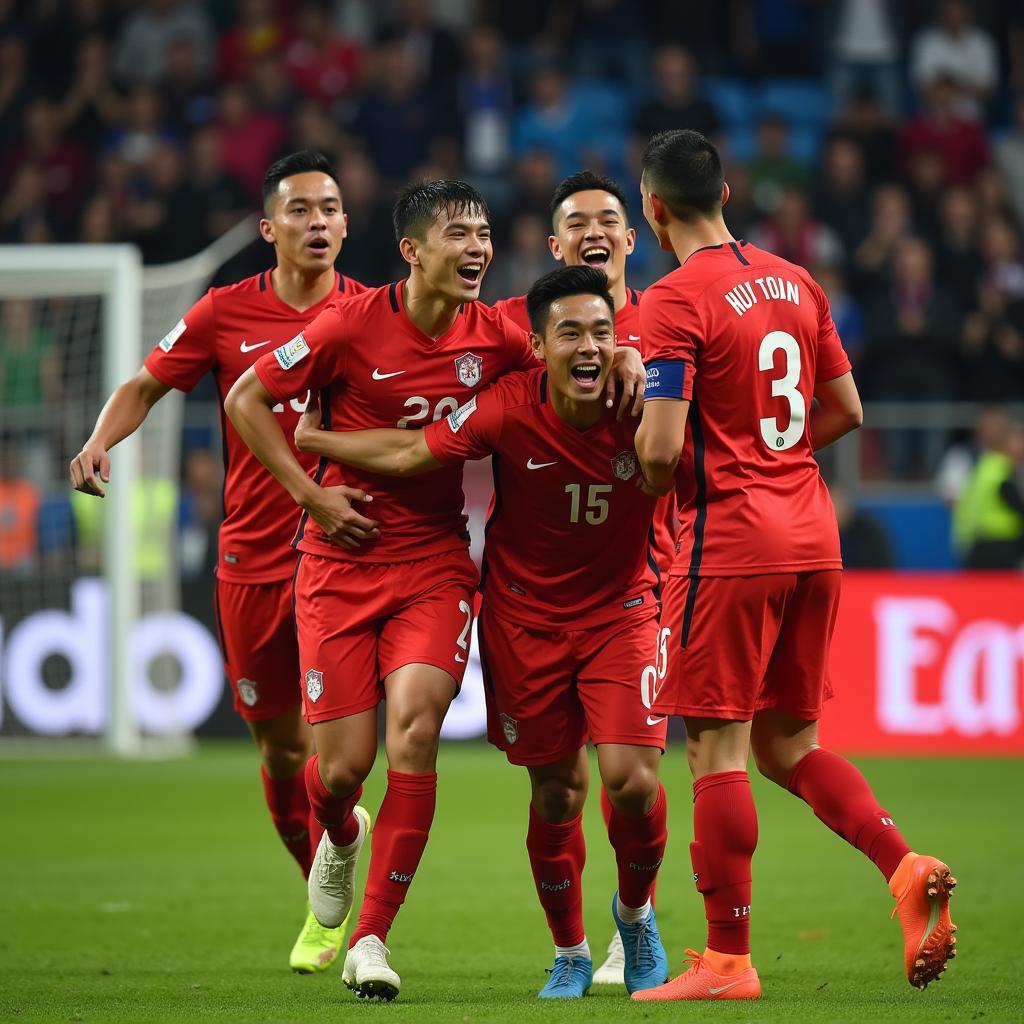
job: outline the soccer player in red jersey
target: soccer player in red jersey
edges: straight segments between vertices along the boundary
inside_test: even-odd
[[[296,576],[297,619],[307,718],[313,725],[318,753],[306,765],[311,806],[326,829],[310,875],[310,901],[324,926],[340,923],[352,905],[356,859],[367,829],[353,810],[377,751],[376,706],[385,696],[388,787],[374,830],[367,887],[358,923],[352,934],[342,977],[359,995],[392,999],[399,993],[400,977],[390,966],[384,942],[411,883],[428,837],[436,801],[436,756],[441,722],[461,683],[467,660],[477,573],[468,555],[461,466],[451,466],[427,478],[394,479],[348,469],[322,458],[312,481],[300,466],[270,409],[307,389],[318,390],[325,426],[343,431],[381,426],[418,429],[445,417],[502,374],[536,365],[526,334],[498,313],[475,300],[492,255],[488,209],[482,195],[461,181],[433,181],[405,189],[394,208],[395,232],[410,272],[408,279],[326,308],[297,338],[260,359],[232,390],[225,407],[242,438],[305,510],[294,542],[302,553]],[[355,486],[376,517],[360,538],[338,537],[337,484]],[[615,357],[631,377],[640,356],[624,348]]]
[[[157,345],[137,375],[115,391],[102,410],[89,440],[69,466],[74,488],[102,497],[110,475],[109,449],[140,427],[152,406],[173,388],[189,392],[206,373],[213,373],[221,396],[266,351],[287,341],[333,300],[365,291],[363,284],[337,274],[334,264],[346,234],[346,216],[332,166],[322,154],[303,151],[283,158],[268,169],[264,183],[264,218],[260,223],[261,236],[275,247],[276,267],[230,286],[210,289]],[[260,752],[264,794],[276,830],[307,877],[321,831],[310,811],[303,770],[312,748],[311,730],[302,718],[297,646],[292,616],[292,580],[297,556],[289,544],[298,518],[291,498],[259,464],[228,422],[222,422],[225,460],[224,520],[220,528],[215,606],[226,673],[233,689],[235,707],[247,724]],[[310,912],[289,959],[294,970],[304,973],[325,969],[337,957],[344,931],[322,928]],[[272,412],[290,435],[305,405],[304,396],[276,406]],[[352,511],[346,528],[365,529],[366,521]],[[303,465],[310,470],[315,461],[303,455]]]
[[[662,984],[667,977],[667,963],[649,898],[666,841],[664,792],[658,780],[658,763],[665,744],[666,719],[650,713],[659,679],[658,571],[652,557],[649,528],[657,499],[642,488],[634,445],[637,421],[620,422],[600,403],[615,347],[613,302],[603,272],[579,266],[557,269],[539,280],[527,295],[534,351],[543,366],[507,377],[422,431],[378,430],[343,432],[323,431],[312,408],[299,423],[296,446],[366,472],[392,474],[429,483],[466,461],[493,455],[496,499],[487,525],[479,627],[490,740],[529,773],[532,791],[527,844],[537,890],[555,942],[555,963],[541,998],[580,998],[591,985],[592,963],[583,927],[581,880],[585,855],[581,818],[588,778],[587,737],[596,743],[601,776],[612,806],[609,834],[617,859],[619,886],[611,909],[625,948],[625,982],[630,992]]]
[[[679,553],[664,594],[663,627],[669,629],[668,674],[654,711],[684,716],[694,785],[693,870],[709,923],[707,947],[681,976],[634,999],[746,999],[760,996],[759,978],[750,961],[751,858],[757,842],[757,821],[746,769],[750,749],[762,774],[807,802],[822,821],[873,861],[889,883],[903,927],[907,978],[919,988],[937,977],[956,948],[947,903],[954,882],[945,863],[913,853],[854,765],[818,744],[818,720],[830,691],[826,662],[839,600],[841,565],[836,519],[813,453],[861,424],[860,400],[823,292],[804,269],[730,236],[721,212],[729,196],[718,152],[700,133],[682,130],[655,135],[644,152],[641,188],[646,218],[663,248],[675,253],[681,266],[646,291],[640,309],[649,389],[637,446],[645,480],[657,492],[676,486],[680,518]]]
[[[614,303],[616,344],[640,349],[640,292],[626,285],[626,260],[635,248],[635,231],[629,224],[627,199],[620,185],[610,177],[585,169],[568,176],[555,188],[550,205],[553,232],[548,241],[552,257],[568,266],[589,266],[605,272]],[[674,492],[661,497],[653,519],[653,553],[662,576],[666,576],[675,557],[676,520]],[[609,945],[607,959],[594,973],[594,982],[600,984],[624,984],[624,955],[617,929]],[[528,317],[526,295],[499,300],[494,307],[527,331],[532,330]],[[600,796],[602,813],[606,827],[611,827],[612,806],[603,787]]]

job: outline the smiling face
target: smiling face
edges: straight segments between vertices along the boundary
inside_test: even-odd
[[[400,247],[403,255],[414,271],[419,273],[430,290],[457,304],[478,299],[482,281],[493,255],[490,224],[482,210],[464,208],[457,210],[442,210],[426,230],[422,238],[406,237],[401,240]]]
[[[628,226],[625,212],[616,196],[602,190],[586,190],[571,194],[563,201],[556,212],[555,233],[549,239],[549,246],[554,257],[570,266],[585,265],[604,271],[608,278],[610,288],[614,288],[624,278],[626,257],[634,251],[635,231]]]
[[[295,268],[306,273],[322,272],[333,267],[347,232],[347,221],[337,183],[330,176],[320,172],[304,172],[284,178],[279,183],[277,193],[269,200],[270,208],[260,223],[261,236],[276,247],[278,266]]]
[[[604,299],[594,294],[580,294],[561,297],[551,302],[543,335],[532,334],[531,338],[535,355],[546,364],[549,388],[564,399],[574,402],[603,402],[605,383],[610,372],[615,349],[614,314]]]

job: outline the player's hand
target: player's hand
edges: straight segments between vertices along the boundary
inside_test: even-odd
[[[636,486],[645,494],[655,497],[661,497],[669,493],[673,490],[675,483],[674,476],[670,479],[662,489],[657,489],[650,484],[642,474],[637,477]]]
[[[613,408],[617,388],[621,385],[621,396],[616,414],[617,421],[622,421],[628,410],[634,418],[642,413],[644,392],[646,383],[646,373],[640,353],[634,348],[624,346],[616,348],[611,369],[606,386],[606,408]]]
[[[377,522],[362,515],[353,508],[352,502],[372,502],[373,497],[361,489],[340,485],[318,489],[312,498],[306,501],[303,506],[332,542],[341,546],[353,549],[357,548],[365,541],[378,539],[380,535]]]
[[[105,491],[99,482],[108,483],[110,478],[110,458],[108,452],[100,446],[87,444],[77,456],[71,460],[69,468],[70,481],[73,488],[84,493],[101,497],[105,497]]]
[[[319,455],[316,449],[316,440],[318,435],[322,430],[322,417],[318,401],[318,397],[311,389],[305,410],[299,418],[294,433],[294,441],[296,449],[301,452],[312,452]]]

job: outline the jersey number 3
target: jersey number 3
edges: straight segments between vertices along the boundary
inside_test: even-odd
[[[772,398],[783,397],[789,402],[789,423],[785,430],[780,430],[778,419],[774,417],[760,418],[759,425],[763,440],[770,449],[780,451],[793,447],[803,435],[806,417],[806,405],[804,397],[798,389],[801,371],[801,352],[796,339],[787,332],[775,331],[766,335],[760,343],[758,355],[759,372],[773,371],[775,364],[775,353],[780,350],[784,353],[784,375],[771,381]]]

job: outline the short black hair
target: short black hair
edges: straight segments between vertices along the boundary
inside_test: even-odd
[[[438,179],[418,183],[407,186],[400,192],[393,208],[392,217],[396,240],[400,242],[403,237],[423,238],[426,231],[443,211],[451,218],[464,213],[481,213],[490,223],[490,211],[482,194],[472,186],[461,180]]]
[[[300,173],[319,172],[328,176],[337,183],[337,175],[335,167],[327,156],[317,151],[303,150],[285,156],[273,163],[268,169],[263,180],[262,193],[264,210],[269,216],[272,206],[272,201],[276,197],[280,183],[283,179]]]
[[[648,190],[655,192],[678,219],[689,221],[713,215],[720,209],[724,177],[723,165],[716,147],[701,133],[688,129],[663,131],[650,138],[642,157],[642,168]]]
[[[550,211],[553,224],[557,224],[558,211],[563,202],[572,195],[584,191],[604,191],[615,197],[621,205],[624,213],[628,216],[628,202],[622,188],[614,179],[585,168],[569,176],[559,183],[553,194],[550,206]]]
[[[526,297],[527,311],[532,330],[542,336],[548,320],[551,304],[562,298],[575,295],[594,295],[604,300],[608,307],[612,321],[614,322],[614,301],[609,292],[607,276],[603,271],[587,266],[580,265],[560,267],[544,275],[533,284]]]

